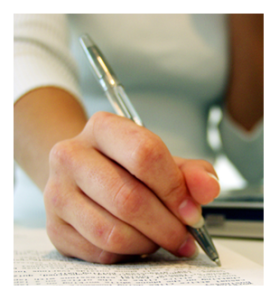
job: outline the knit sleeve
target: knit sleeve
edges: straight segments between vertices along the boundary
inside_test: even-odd
[[[260,121],[251,132],[245,132],[238,124],[234,122],[226,111],[225,111],[222,119],[219,126],[223,148],[227,156],[237,168],[243,176],[248,182],[252,184],[261,182],[263,178],[263,121]]]
[[[69,48],[69,35],[66,15],[52,14],[18,14],[14,16],[14,101],[16,101],[22,96],[31,90],[45,86],[55,86],[66,90],[78,99],[81,99],[79,89],[78,74],[77,67],[74,60],[71,55]]]

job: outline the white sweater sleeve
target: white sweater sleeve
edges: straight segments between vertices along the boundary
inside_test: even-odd
[[[243,176],[248,182],[252,184],[261,182],[263,178],[263,131],[264,133],[263,125],[263,121],[260,121],[251,132],[245,132],[238,124],[233,121],[226,111],[225,111],[222,119],[219,125],[223,148],[227,156],[237,168]]]
[[[29,91],[44,86],[55,86],[66,90],[80,100],[80,96],[77,67],[72,57],[69,48],[69,35],[66,15],[52,14],[45,15],[41,14],[18,14],[14,16],[14,101],[16,101],[23,95]]]

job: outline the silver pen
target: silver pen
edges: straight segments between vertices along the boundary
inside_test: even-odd
[[[96,44],[92,40],[88,34],[84,34],[79,39],[81,45],[92,68],[93,73],[101,86],[114,109],[118,115],[126,117],[143,127],[143,123],[125,92],[124,88],[119,81]],[[213,261],[219,266],[221,266],[218,254],[210,236],[207,231],[205,226],[203,216],[196,226],[186,226],[189,231],[193,236],[207,255]]]

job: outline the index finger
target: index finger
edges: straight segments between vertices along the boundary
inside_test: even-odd
[[[85,128],[82,134],[85,134],[91,142],[92,146],[122,166],[151,189],[166,206],[182,221],[190,225],[197,223],[201,217],[201,210],[198,204],[193,201],[187,192],[186,184],[182,173],[174,161],[167,147],[159,137],[147,129],[139,126],[128,119],[114,115],[109,113],[99,112],[92,117]],[[187,207],[192,213],[190,217],[187,216],[188,221],[181,217],[179,213],[179,207],[187,201]]]

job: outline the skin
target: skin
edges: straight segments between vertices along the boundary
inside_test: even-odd
[[[88,261],[108,264],[128,259],[134,256],[152,253],[161,247],[178,256],[192,257],[197,252],[193,237],[187,232],[185,224],[193,225],[199,221],[201,216],[201,205],[209,203],[218,196],[220,189],[215,170],[208,162],[201,160],[189,160],[172,156],[160,138],[146,128],[140,127],[129,120],[109,113],[100,112],[87,119],[82,107],[74,97],[64,90],[54,87],[44,87],[29,92],[15,103],[14,112],[14,131],[15,158],[17,162],[44,193],[48,235],[58,251],[67,256],[77,257]],[[254,118],[248,127],[235,107],[234,98],[238,99],[241,88],[237,89],[237,76],[232,74],[232,82],[236,90],[231,86],[228,96],[227,107],[232,116],[240,125],[249,130],[260,117]],[[254,109],[255,102],[243,99],[250,109]],[[247,83],[248,89],[253,87]]]

